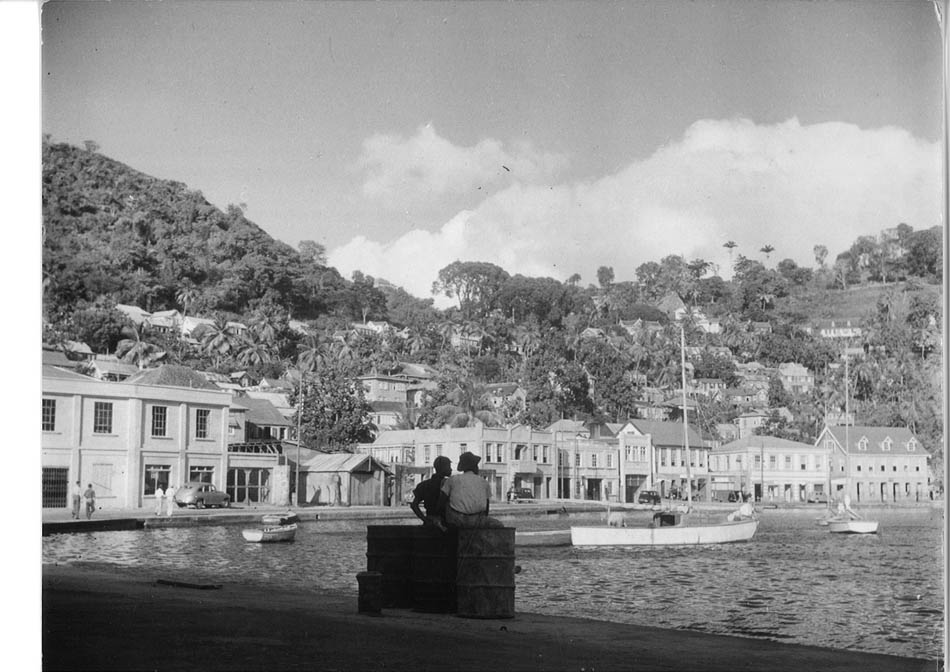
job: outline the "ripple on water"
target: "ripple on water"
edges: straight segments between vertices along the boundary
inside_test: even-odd
[[[933,659],[943,656],[942,518],[929,512],[893,512],[879,517],[884,534],[861,538],[830,534],[806,516],[767,512],[752,543],[690,548],[577,549],[570,547],[526,547],[518,550],[517,609],[560,616],[569,602],[572,615],[616,622],[674,628]],[[145,576],[180,575],[221,583],[260,584],[357,593],[356,573],[366,568],[366,524],[346,521],[304,521],[293,544],[245,544],[237,527],[173,528],[44,536],[43,563],[101,563]],[[573,516],[564,520],[516,519],[519,530],[563,529],[572,524],[601,524],[598,517]]]

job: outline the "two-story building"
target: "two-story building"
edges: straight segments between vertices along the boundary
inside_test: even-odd
[[[929,453],[909,429],[898,427],[843,426],[826,426],[814,444],[825,451],[831,462],[831,481],[836,495],[849,495],[853,501],[867,503],[880,503],[923,500],[930,497],[931,483]]]
[[[494,499],[503,500],[510,487],[531,489],[537,498],[555,498],[555,461],[554,436],[551,432],[538,431],[524,425],[516,425],[507,428],[487,427],[477,423],[474,427],[382,431],[371,444],[359,444],[357,451],[371,455],[397,472],[397,487],[404,497],[431,467],[436,456],[447,456],[455,466],[461,453],[468,451],[480,456],[480,473],[491,484]],[[398,476],[403,471],[411,476],[412,484],[399,482]],[[400,471],[399,466],[412,468]]]
[[[97,494],[97,504],[102,508],[135,508],[153,505],[154,488],[204,480],[230,492],[233,501],[247,501],[246,478],[249,470],[266,470],[266,496],[283,504],[289,488],[285,477],[276,481],[270,477],[278,463],[278,454],[247,454],[229,451],[231,394],[220,390],[187,367],[167,366],[141,372],[121,382],[100,381],[54,367],[44,366],[42,380],[42,505],[47,508],[66,507],[69,485],[78,480],[84,487],[91,482]],[[255,475],[260,485],[261,472]]]
[[[774,502],[802,502],[827,496],[828,488],[828,452],[823,448],[812,444],[802,443],[764,435],[748,435],[713,449],[710,455],[710,471],[713,498],[725,502],[730,491],[739,491],[753,495],[757,501]]]
[[[815,376],[806,367],[797,363],[789,362],[778,365],[778,375],[784,389],[793,394],[809,394],[815,385]]]

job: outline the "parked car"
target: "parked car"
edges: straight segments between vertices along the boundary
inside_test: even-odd
[[[213,484],[204,482],[188,482],[176,490],[174,500],[179,507],[195,506],[195,508],[216,507],[226,508],[230,506],[230,497],[227,493],[217,490]]]
[[[655,491],[641,491],[638,496],[637,501],[640,504],[644,504],[657,505],[661,504],[661,496]]]
[[[530,489],[521,487],[523,488],[516,488],[511,492],[510,501],[515,502],[522,500],[531,500],[535,499],[535,495]]]

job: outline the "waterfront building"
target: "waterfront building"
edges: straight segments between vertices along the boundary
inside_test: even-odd
[[[824,427],[815,444],[830,457],[831,479],[835,494],[849,494],[853,501],[868,503],[916,502],[929,498],[932,485],[930,470],[930,454],[910,430],[902,427],[830,426]]]
[[[709,459],[709,469],[712,499],[726,502],[729,491],[739,491],[755,495],[756,501],[773,502],[803,502],[827,497],[829,476],[828,451],[821,446],[762,435],[749,435],[712,449]]]
[[[276,451],[241,450],[229,448],[231,396],[186,367],[168,366],[141,372],[121,382],[101,381],[51,366],[43,366],[41,457],[43,479],[42,496],[44,508],[67,507],[68,485],[79,479],[83,487],[92,482],[101,508],[135,508],[152,505],[155,486],[179,485],[187,481],[205,481],[228,491],[234,501],[259,501],[261,496],[286,502],[287,483],[274,485],[271,478],[280,458]],[[254,472],[255,483],[248,484],[247,475]]]
[[[503,501],[509,487],[530,489],[537,498],[555,498],[555,460],[554,436],[551,432],[534,430],[526,425],[515,425],[507,428],[489,427],[476,423],[473,427],[381,431],[373,443],[359,444],[357,451],[371,455],[388,466],[394,467],[399,482],[401,474],[406,474],[414,486],[431,467],[435,457],[442,455],[448,457],[455,468],[460,454],[467,451],[482,457],[479,467],[480,474],[491,484],[494,499]],[[406,482],[397,485],[403,494],[411,490],[410,484]]]

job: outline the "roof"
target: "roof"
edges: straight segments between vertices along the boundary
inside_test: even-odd
[[[89,381],[90,377],[73,372],[56,366],[50,365],[44,362],[42,366],[42,376],[45,378],[52,378],[74,380],[82,380]]]
[[[753,435],[744,437],[723,445],[715,452],[724,451],[734,451],[738,449],[756,448],[765,447],[796,450],[815,449],[815,444],[802,443],[775,437],[763,435]]]
[[[245,390],[245,395],[250,398],[267,400],[278,409],[293,409],[289,401],[288,393],[277,391]]]
[[[57,366],[69,368],[74,368],[80,364],[81,362],[70,360],[62,350],[47,349],[45,346],[42,351],[42,361],[43,365]]]
[[[92,355],[93,353],[90,347],[86,343],[77,341],[71,341],[67,340],[64,344],[65,350],[75,353],[85,355]]]
[[[566,419],[561,419],[544,428],[544,431],[551,432],[588,433],[589,431],[584,422],[582,421]]]
[[[341,453],[328,453],[326,454],[318,454],[306,459],[301,459],[301,466],[305,466],[309,472],[367,472],[376,470],[391,471],[383,463],[367,454]]]
[[[188,367],[177,365],[164,365],[157,368],[139,372],[129,377],[123,382],[134,384],[168,386],[215,390],[221,390],[217,386],[207,380],[200,374]]]
[[[683,423],[638,419],[630,419],[629,424],[635,427],[641,434],[651,434],[653,445],[662,446],[683,446],[684,440]],[[701,435],[690,425],[688,431],[688,439],[691,446],[699,446],[702,442]]]
[[[140,369],[137,365],[125,363],[120,361],[113,361],[100,359],[96,359],[89,363],[101,373],[108,374],[123,374],[129,376],[138,373]]]
[[[294,424],[283,416],[271,402],[265,399],[259,399],[241,396],[232,398],[232,406],[247,408],[246,420],[258,426],[283,426],[290,427]]]
[[[893,442],[889,454],[898,453],[908,454],[907,445],[913,438],[920,451],[929,454],[909,428],[894,427],[850,426],[847,430],[847,437],[850,444],[847,452],[858,452],[860,443],[863,438],[867,438],[867,449],[860,452],[879,453],[884,453],[882,445],[887,438]],[[825,429],[833,436],[840,445],[845,446],[846,426],[829,426]]]
[[[510,382],[508,383],[498,383],[486,386],[487,392],[494,395],[510,395],[516,392],[519,388],[519,384]]]
[[[404,402],[390,401],[369,401],[367,402],[373,411],[378,412],[391,412],[403,414],[407,413],[407,406]]]

